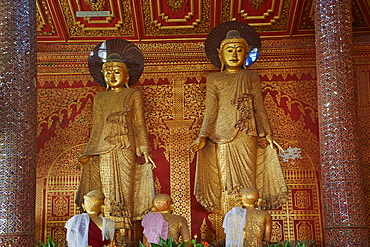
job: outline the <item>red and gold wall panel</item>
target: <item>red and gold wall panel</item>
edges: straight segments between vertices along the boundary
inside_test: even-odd
[[[135,42],[144,53],[145,60],[145,70],[140,80],[133,86],[144,92],[145,110],[153,158],[158,166],[154,171],[157,192],[168,193],[174,198],[175,212],[187,218],[193,233],[207,240],[221,239],[223,235],[222,218],[207,212],[196,202],[192,192],[195,169],[195,161],[188,151],[188,146],[197,135],[203,117],[206,75],[216,70],[206,58],[204,51],[204,40],[211,29],[220,23],[232,20],[244,21],[256,28],[263,40],[263,51],[257,63],[250,68],[259,73],[263,86],[265,102],[277,140],[288,151],[280,159],[290,190],[290,198],[281,208],[271,211],[273,218],[273,242],[291,239],[312,239],[321,245],[323,240],[320,186],[320,153],[318,140],[316,72],[315,63],[313,0],[155,0],[59,0],[36,0],[37,10],[38,59],[38,145],[36,239],[43,240],[50,234],[57,240],[65,235],[65,221],[78,212],[74,200],[81,172],[74,168],[90,136],[93,96],[103,89],[90,77],[87,66],[87,58],[93,47],[101,41],[118,37]],[[370,41],[367,35],[370,31],[370,1],[356,0],[352,2],[353,28],[355,35],[355,68],[358,97],[359,134],[361,147],[361,158],[367,201],[370,206],[369,135],[368,107],[370,103]],[[77,17],[77,11],[109,11],[109,16],[93,17]]]
[[[137,43],[145,56],[145,69],[141,78],[134,86],[144,93],[144,106],[152,149],[152,156],[157,165],[154,173],[157,192],[168,193],[174,198],[175,213],[187,218],[193,234],[209,241],[223,239],[222,217],[206,212],[195,200],[193,193],[193,182],[195,171],[195,162],[188,150],[188,146],[197,136],[203,116],[206,79],[207,74],[216,70],[205,57],[203,42],[178,42],[174,43]],[[264,50],[258,62],[251,68],[260,74],[264,92],[265,102],[277,140],[287,151],[280,159],[290,190],[290,198],[281,208],[269,212],[273,215],[273,242],[291,239],[312,239],[322,243],[322,229],[320,187],[320,169],[318,135],[314,39],[297,39],[293,40],[263,41]],[[92,107],[93,96],[98,92],[104,90],[90,77],[87,66],[88,55],[95,44],[85,45],[59,44],[61,45],[38,45],[38,64],[38,158],[37,181],[37,239],[44,239],[51,234],[56,240],[65,233],[64,224],[72,215],[79,213],[74,203],[80,172],[75,166],[88,140],[91,127]]]

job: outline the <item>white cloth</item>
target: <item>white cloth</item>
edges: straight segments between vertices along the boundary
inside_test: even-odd
[[[226,247],[238,247],[243,246],[243,239],[244,233],[243,231],[245,223],[246,218],[247,210],[240,207],[233,207],[225,216],[223,223],[224,232],[226,233]]]
[[[89,215],[87,213],[83,213],[74,216],[67,221],[65,225],[67,232],[66,239],[69,247],[88,247],[88,235],[90,219]],[[102,230],[102,240],[109,240],[107,239],[113,240],[114,236],[115,225],[113,220],[107,219],[103,217],[99,217],[103,219]]]

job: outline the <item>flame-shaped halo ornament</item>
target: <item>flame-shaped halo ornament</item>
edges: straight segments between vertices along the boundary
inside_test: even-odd
[[[261,40],[259,35],[254,28],[250,26],[246,23],[239,21],[228,21],[220,24],[211,30],[205,41],[205,50],[207,57],[213,65],[214,65],[218,68],[222,67],[220,62],[217,49],[219,49],[222,41],[230,30],[235,30],[239,31],[241,37],[247,41],[250,51],[247,58],[245,64],[247,68],[254,63],[257,59],[260,53],[261,49]]]
[[[112,53],[117,53],[121,56],[122,60],[126,65],[128,69],[129,79],[129,83],[130,87],[138,80],[142,74],[144,69],[144,58],[142,53],[138,47],[134,44],[126,40],[120,39],[111,39],[103,42],[97,45],[91,52],[88,61],[88,65],[90,73],[94,80],[104,87],[106,87],[103,74],[101,73],[103,63],[105,62],[107,57]]]

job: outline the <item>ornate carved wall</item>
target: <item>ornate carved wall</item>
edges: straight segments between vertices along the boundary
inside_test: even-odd
[[[92,100],[95,93],[104,90],[90,77],[87,66],[87,57],[93,47],[102,40],[120,37],[134,42],[143,52],[146,60],[144,74],[134,86],[144,93],[145,109],[153,156],[157,166],[154,172],[157,192],[172,194],[175,204],[175,213],[185,216],[191,225],[191,232],[207,240],[219,239],[223,236],[220,217],[205,211],[195,200],[192,193],[195,163],[187,148],[197,134],[203,117],[206,75],[215,70],[206,57],[204,51],[204,39],[211,28],[222,22],[236,19],[245,21],[255,27],[263,38],[263,51],[258,61],[251,68],[259,73],[263,86],[265,102],[278,142],[287,150],[287,154],[280,158],[290,191],[290,198],[281,208],[271,211],[273,218],[273,241],[300,239],[313,239],[322,244],[323,238],[320,186],[320,158],[318,138],[315,49],[313,36],[314,20],[312,1],[282,0],[252,0],[248,1],[232,0],[182,0],[101,1],[103,6],[88,7],[88,1],[52,0],[37,0],[38,16],[38,160],[37,178],[36,239],[41,240],[51,235],[57,240],[65,235],[64,222],[78,212],[73,202],[76,193],[80,171],[74,167],[88,140],[91,127]],[[369,103],[370,67],[369,56],[370,52],[369,39],[361,36],[356,38],[355,66],[359,98],[358,105],[364,177],[370,176],[368,151],[368,120],[367,112]],[[359,35],[369,32],[369,3],[364,1],[353,1],[355,32]],[[110,10],[110,17],[76,17],[76,11]],[[370,191],[366,191],[367,201],[370,202]]]
[[[135,87],[143,91],[147,121],[152,148],[153,158],[159,167],[154,170],[157,192],[171,193],[175,202],[175,213],[185,216],[191,225],[192,235],[196,234],[208,240],[222,237],[221,218],[213,214],[209,215],[194,199],[192,192],[195,163],[188,150],[189,145],[198,133],[204,108],[205,86],[205,76],[216,69],[205,58],[202,42],[186,42],[188,43],[137,44],[144,53],[146,60],[146,67],[143,75]],[[314,48],[312,38],[293,41],[285,40],[264,42],[264,51],[259,61],[252,68],[260,74],[263,85],[266,105],[277,139],[288,152],[281,160],[291,193],[290,199],[282,208],[272,211],[274,232],[273,241],[292,239],[316,239],[319,243],[322,239],[321,220],[319,155],[318,140]],[[79,170],[73,168],[86,144],[91,126],[92,101],[94,93],[105,90],[93,82],[88,72],[86,60],[93,45],[38,45],[39,71],[38,75],[39,99],[38,177],[37,217],[38,227],[37,231],[39,240],[50,234],[57,238],[64,236],[64,222],[78,211],[73,203],[79,179]]]

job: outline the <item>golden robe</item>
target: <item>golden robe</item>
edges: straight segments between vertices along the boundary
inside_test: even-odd
[[[262,208],[277,208],[287,196],[287,186],[279,162],[276,150],[269,147],[264,149],[258,148],[258,137],[264,137],[272,132],[270,123],[264,106],[259,76],[255,72],[243,69],[237,73],[219,72],[208,74],[206,88],[205,113],[199,136],[208,138],[205,147],[198,152],[194,194],[198,201],[209,211],[224,214],[237,204],[225,206],[224,195],[237,195],[241,188],[256,188],[262,200],[261,204]]]
[[[253,213],[251,213],[247,211],[244,230],[243,242],[243,246],[246,247],[262,247],[263,245],[263,238],[265,230],[265,226],[261,217],[261,215],[258,215],[258,211]]]
[[[90,138],[85,151],[84,155],[92,155],[92,159],[83,166],[76,202],[79,206],[83,201],[83,195],[93,190],[100,189],[104,194],[106,198],[104,212],[108,212],[110,216],[139,219],[151,208],[154,191],[154,181],[150,164],[143,165],[139,164],[137,157],[150,150],[145,122],[142,96],[139,90],[130,88],[124,88],[118,92],[112,91],[101,92],[95,95],[93,109],[93,126]]]

